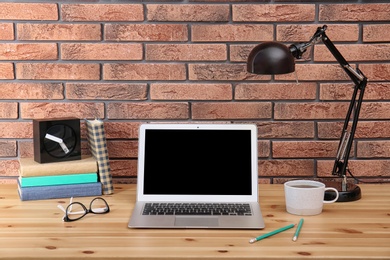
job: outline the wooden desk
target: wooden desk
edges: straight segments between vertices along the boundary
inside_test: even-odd
[[[297,223],[301,217],[285,213],[283,185],[273,185],[260,185],[260,200],[266,225],[265,230],[200,230],[178,229],[174,230],[160,229],[128,229],[127,225],[135,199],[135,185],[115,185],[115,195],[105,196],[111,208],[111,212],[105,215],[88,215],[81,220],[70,223],[62,222],[62,213],[57,207],[58,203],[67,204],[69,199],[59,199],[40,201],[19,201],[15,185],[0,185],[0,259],[83,259],[88,258],[107,259],[111,258],[120,259],[311,259],[390,259],[390,185],[361,185],[363,198],[357,202],[339,203],[325,205],[323,213],[317,216],[306,217],[298,242],[291,241],[295,229],[291,229],[253,244],[249,244],[249,239],[271,231],[291,223]],[[83,197],[74,200],[88,204],[91,198]]]

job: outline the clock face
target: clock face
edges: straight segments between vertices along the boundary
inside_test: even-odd
[[[39,163],[48,163],[68,161],[77,160],[81,160],[81,146],[80,123],[80,119],[76,118],[54,118],[50,119],[33,119],[34,160]]]
[[[64,124],[57,124],[59,125],[54,125],[47,129],[45,137],[43,141],[44,148],[47,152],[49,154],[54,157],[59,158],[67,157],[75,149],[77,142],[77,138],[76,134],[72,128]]]

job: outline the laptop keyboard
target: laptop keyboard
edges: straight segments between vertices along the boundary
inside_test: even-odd
[[[229,215],[250,216],[252,215],[250,205],[247,203],[146,203],[143,210],[143,215]]]

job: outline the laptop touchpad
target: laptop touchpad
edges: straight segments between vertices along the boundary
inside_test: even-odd
[[[207,217],[201,218],[187,217],[176,216],[175,221],[175,226],[183,226],[192,227],[190,226],[199,227],[209,227],[218,226],[219,224],[218,218],[216,217]]]

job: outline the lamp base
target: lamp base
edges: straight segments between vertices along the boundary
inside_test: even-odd
[[[347,183],[347,187],[346,191],[342,191],[342,183],[340,182],[325,182],[326,187],[332,187],[337,189],[339,193],[339,197],[337,201],[335,202],[347,202],[359,200],[361,197],[361,191],[360,187],[352,183]],[[335,199],[335,192],[330,191],[326,191],[324,196],[325,200],[331,200]]]

